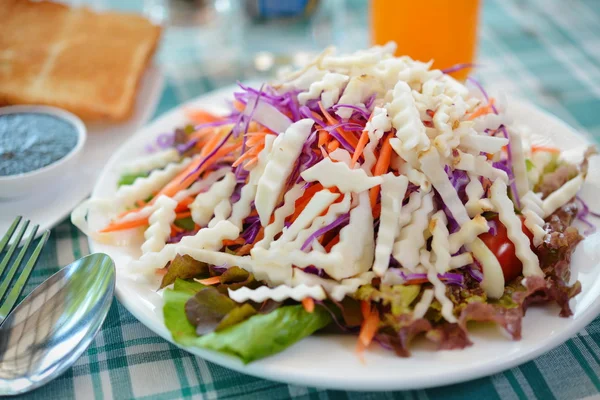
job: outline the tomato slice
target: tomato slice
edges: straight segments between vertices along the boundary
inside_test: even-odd
[[[502,224],[497,216],[490,220],[491,223],[495,222],[497,228],[494,236],[490,232],[480,235],[479,237],[496,256],[501,266],[505,280],[507,283],[513,280],[522,274],[522,264],[515,254],[515,247],[508,237],[506,227]],[[523,223],[523,231],[528,237],[531,243],[533,236]],[[522,222],[524,219],[522,216],[521,218]]]

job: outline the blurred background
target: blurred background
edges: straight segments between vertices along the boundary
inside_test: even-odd
[[[500,89],[512,95],[528,98],[581,130],[600,135],[600,125],[593,111],[600,106],[600,2],[593,0],[467,0],[454,1],[438,0],[408,2],[387,0],[291,0],[72,0],[64,2],[74,5],[85,5],[98,10],[110,9],[142,14],[166,27],[156,60],[167,78],[167,86],[155,115],[208,91],[243,80],[272,77],[279,68],[286,64],[299,65],[330,44],[342,51],[350,51],[394,39],[399,43],[399,53],[423,59],[434,57],[442,62],[434,66],[444,68],[456,63],[477,62],[478,68],[470,71],[492,90]]]

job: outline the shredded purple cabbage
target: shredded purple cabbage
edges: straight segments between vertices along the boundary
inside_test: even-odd
[[[469,68],[474,68],[478,67],[478,64],[470,63],[458,63],[448,68],[442,69],[440,70],[445,74],[447,74]]]
[[[470,276],[478,282],[482,282],[484,277],[480,267],[478,267],[478,266],[473,264],[466,267],[466,271],[468,272]],[[477,262],[475,259],[475,263],[477,264]]]
[[[594,215],[590,211],[589,207],[581,197],[577,194],[576,199],[581,206],[580,210],[578,212],[576,217],[589,228],[584,231],[584,235],[590,235],[596,231],[596,226],[587,219],[588,215]]]
[[[509,135],[504,125],[500,125],[498,129],[503,133],[504,137],[508,140],[507,149],[508,165],[511,166],[507,169],[511,172],[506,172],[509,176],[511,192],[512,192],[515,203],[518,209],[521,208],[519,196],[516,187],[515,177],[512,168],[513,163],[512,159],[511,150],[511,145]],[[493,163],[496,164],[498,163]]]
[[[306,240],[301,247],[301,250],[304,251],[308,250],[311,248],[313,240],[323,235],[333,229],[344,224],[348,223],[349,219],[349,212],[341,215],[337,218],[331,223],[319,229],[309,236]]]
[[[228,134],[223,137],[223,138],[212,151],[208,154],[206,156],[196,168],[181,181],[183,181],[196,172],[200,169],[202,168],[202,167],[206,162],[208,160],[226,143],[233,134],[234,133],[234,129],[232,129]]]
[[[261,226],[260,221],[256,221],[250,224],[250,226],[245,229],[240,236],[245,239],[246,244],[247,243],[253,243],[255,240],[257,236]]]
[[[357,113],[366,120],[370,117],[368,110],[366,110],[360,107],[354,105],[348,104],[339,104],[332,106],[328,111],[335,112],[340,108],[347,108],[351,109],[355,112]]]
[[[480,82],[476,79],[468,76],[467,81],[468,81],[474,84],[480,91],[484,97],[487,103],[488,102],[489,104],[489,97],[487,93]],[[496,105],[492,105],[492,109],[495,114],[498,115],[498,112],[495,106]]]
[[[452,273],[448,272],[443,274],[438,274],[438,277],[443,280],[448,284],[462,286],[464,286],[464,278],[462,274],[456,273]],[[411,273],[407,274],[400,270],[396,270],[394,271],[406,281],[425,279],[427,279],[427,273]]]
[[[376,98],[376,94],[374,94],[370,96],[365,103],[365,106],[367,110],[370,110],[373,105],[374,102]]]

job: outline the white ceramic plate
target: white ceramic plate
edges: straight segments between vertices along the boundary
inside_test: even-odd
[[[587,238],[578,248],[573,258],[573,276],[582,282],[583,291],[572,303],[575,316],[567,319],[559,318],[557,307],[530,308],[523,322],[523,340],[511,342],[490,326],[472,331],[473,346],[461,351],[434,351],[425,341],[418,342],[411,358],[400,358],[374,344],[366,354],[366,364],[362,364],[355,355],[356,338],[351,336],[331,335],[315,335],[305,339],[277,355],[246,365],[232,357],[197,348],[184,348],[189,352],[226,367],[248,374],[263,378],[303,385],[349,390],[397,390],[423,388],[460,382],[492,374],[525,362],[559,345],[587,325],[600,312],[600,232]],[[91,242],[91,251],[108,253],[115,260],[117,267],[117,297],[126,308],[145,325],[170,342],[172,337],[163,324],[161,295],[154,286],[134,281],[126,276],[123,269],[130,257],[137,257],[140,250],[133,248],[119,248]],[[201,97],[166,114],[138,133],[113,156],[104,170],[93,192],[93,196],[106,197],[114,193],[119,174],[119,165],[143,152],[143,144],[160,134],[184,123],[183,107],[190,106],[219,110],[224,104],[224,99],[230,96],[233,89],[228,88]],[[528,124],[537,131],[549,135],[563,150],[586,144],[588,140],[554,117],[525,102],[513,101],[510,106],[514,117],[519,121]],[[595,178],[600,171],[600,163],[593,162],[584,194],[591,208],[600,211],[600,178]]]
[[[77,166],[59,180],[50,182],[45,186],[39,188],[34,195],[12,199],[0,199],[0,232],[6,232],[16,216],[20,215],[32,221],[32,225],[39,224],[38,236],[42,234],[46,229],[50,229],[68,216],[72,209],[90,194],[99,175],[109,159],[121,145],[144,125],[153,115],[161,95],[163,86],[163,76],[159,68],[152,65],[146,72],[142,80],[133,115],[128,121],[118,124],[99,123],[91,124],[86,124],[88,130],[87,139],[83,150],[79,157]]]

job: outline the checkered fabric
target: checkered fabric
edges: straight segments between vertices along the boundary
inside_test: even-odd
[[[47,399],[143,399],[170,399],[179,398],[212,399],[238,398],[249,399],[346,399],[436,399],[440,398],[507,399],[572,399],[596,396],[600,393],[600,318],[563,345],[531,362],[496,375],[457,385],[409,392],[361,393],[325,390],[284,384],[251,377],[226,369],[185,352],[163,340],[139,322],[115,300],[103,328],[84,356],[60,378],[24,397]],[[600,133],[600,0],[485,0],[478,61],[482,66],[476,73],[486,85],[530,100],[555,114],[576,128],[599,139]],[[228,26],[227,30],[208,30],[195,24],[184,24],[167,31],[157,59],[165,71],[166,83],[155,117],[185,101],[219,87],[256,76],[252,62],[239,62],[240,51],[251,53],[267,49],[284,55],[291,43],[304,51],[313,51],[331,41],[346,49],[367,45],[366,0],[327,0],[327,6],[339,8],[316,15],[313,21],[279,28],[282,34],[265,35],[266,27],[249,28]],[[28,292],[61,267],[88,253],[87,239],[67,220],[55,228],[27,288]],[[87,1],[100,8],[114,8],[141,11],[153,17],[163,18],[166,1],[114,0]],[[317,28],[319,35],[306,34]],[[172,13],[170,19],[183,18]],[[218,1],[221,5],[236,2]]]

